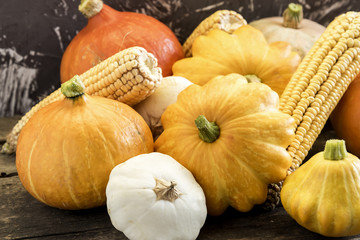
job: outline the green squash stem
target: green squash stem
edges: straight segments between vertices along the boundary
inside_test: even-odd
[[[103,1],[101,0],[81,0],[81,2],[79,6],[78,5],[78,10],[88,19],[96,15],[97,14],[102,10],[103,6]]]
[[[78,75],[75,75],[75,76],[68,81],[67,81],[62,84],[61,85],[61,91],[63,95],[67,98],[74,98],[80,96],[81,96],[84,94],[85,86]]]
[[[290,3],[283,13],[283,26],[286,27],[296,29],[300,28],[300,24],[303,19],[303,9],[301,5],[300,4]]]
[[[219,136],[220,134],[220,129],[218,125],[214,122],[209,122],[204,115],[200,115],[196,118],[195,123],[195,124],[199,131],[199,137],[204,141],[210,143],[214,142]]]
[[[332,139],[326,141],[324,153],[323,152],[324,159],[329,160],[342,160],[347,157],[347,152],[345,142],[344,140]]]

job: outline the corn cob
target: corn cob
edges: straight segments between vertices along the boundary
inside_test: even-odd
[[[141,101],[153,93],[155,89],[159,86],[162,78],[161,68],[157,66],[157,59],[150,53],[140,47],[133,47],[121,51],[112,56],[80,75],[80,78],[83,82],[85,86],[85,92],[90,95],[111,98],[127,104],[131,106]],[[7,141],[2,147],[1,152],[10,154],[16,151],[17,139],[21,130],[31,117],[41,108],[53,102],[64,98],[60,88],[59,88],[37,104],[19,120],[7,137]]]
[[[191,57],[192,53],[191,49],[194,41],[198,36],[207,34],[210,31],[214,29],[219,29],[224,31],[228,33],[232,33],[234,31],[239,27],[247,24],[247,21],[238,13],[234,11],[230,10],[219,10],[214,13],[202,21],[194,30],[186,40],[183,45],[183,50],[185,54],[185,57]]]
[[[351,82],[360,71],[360,13],[356,12],[347,12],[334,19],[328,26],[325,31],[307,54],[290,80],[280,99],[280,110],[285,113],[290,114],[295,119],[297,126],[295,133],[295,138],[287,149],[293,160],[292,165],[288,171],[289,174],[297,169],[302,163],[324,126],[328,119],[330,114],[337,104],[345,92]],[[264,206],[266,209],[273,208],[280,202],[280,193],[282,182],[269,186],[269,192],[267,201]]]

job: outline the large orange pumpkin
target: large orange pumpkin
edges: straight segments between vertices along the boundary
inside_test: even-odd
[[[62,57],[60,69],[60,78],[62,83],[68,80],[77,74],[81,74],[103,60],[124,49],[135,46],[139,46],[144,48],[149,52],[155,55],[163,72],[163,76],[167,76],[172,74],[172,66],[174,62],[184,57],[182,46],[171,29],[161,22],[154,18],[141,13],[129,12],[121,12],[114,9],[105,4],[100,0],[92,0],[90,1],[84,1],[84,4],[92,3],[94,5],[88,6],[83,6],[79,8],[88,19],[88,24],[75,36],[67,47]]]
[[[16,165],[19,177],[26,190],[34,197],[47,205],[63,209],[85,209],[105,205],[105,191],[109,175],[113,167],[136,155],[153,151],[153,139],[149,128],[144,120],[137,112],[127,105],[117,101],[101,97],[90,96],[83,94],[79,96],[68,96],[64,99],[54,102],[37,111],[24,127],[19,136],[16,154]],[[65,83],[74,83],[69,81]]]

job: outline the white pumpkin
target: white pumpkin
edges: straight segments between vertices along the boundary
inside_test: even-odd
[[[179,239],[196,239],[206,219],[207,213],[205,197],[203,190],[188,170],[171,157],[161,153],[154,152],[147,154],[142,154],[132,158],[116,166],[111,172],[106,190],[107,204],[108,213],[113,225],[117,230],[121,231],[130,239],[153,240],[162,239],[166,240]]]
[[[167,107],[171,104],[176,102],[178,94],[187,87],[193,83],[187,79],[183,77],[177,76],[166,76],[161,81],[161,85],[157,88],[153,94],[133,107],[144,119],[150,128],[152,132],[154,140],[156,140],[163,130],[161,122],[161,116]]]
[[[302,5],[291,3],[288,7],[284,12],[283,17],[277,16],[273,17],[269,17],[257,20],[250,22],[249,24],[262,32],[267,41],[270,43],[278,41],[285,41],[291,44],[294,51],[296,51],[302,59],[312,47],[316,41],[326,29],[323,25],[308,19],[303,19]]]

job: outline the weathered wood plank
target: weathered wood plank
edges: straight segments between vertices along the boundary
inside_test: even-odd
[[[15,156],[9,156],[2,154],[0,154],[0,177],[4,177],[8,176],[17,175],[17,172],[15,164]]]
[[[95,232],[103,233],[104,237],[113,236],[117,236],[117,239],[126,239],[123,234],[112,227],[111,223],[106,211],[106,207],[101,207],[89,210],[75,211],[67,211],[49,207],[33,198],[22,186],[18,176],[0,178],[0,239],[16,239],[39,238],[50,239],[54,238],[59,239],[71,239],[84,234],[83,239],[89,239],[84,237]]]
[[[15,157],[13,156],[9,156],[2,154],[0,154],[0,177],[7,177],[15,175],[17,175],[17,171],[15,165]],[[18,121],[21,117],[22,116],[13,116],[15,117],[0,118],[0,150],[2,145],[6,140],[6,137],[13,127]]]
[[[6,137],[12,128],[17,122],[21,117],[22,116],[13,116],[15,117],[0,118],[0,143],[2,143],[6,141]]]

